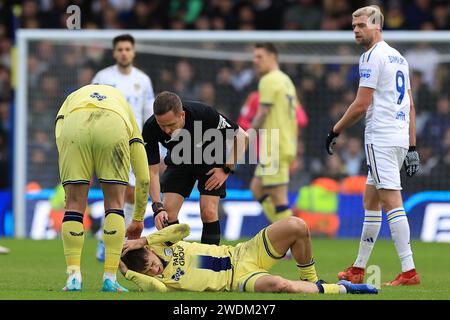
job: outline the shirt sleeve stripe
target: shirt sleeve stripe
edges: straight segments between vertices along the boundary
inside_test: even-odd
[[[144,144],[144,142],[139,138],[134,138],[129,141],[129,145],[130,145],[135,142],[140,142],[138,143]]]

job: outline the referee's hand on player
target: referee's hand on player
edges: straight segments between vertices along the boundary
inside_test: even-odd
[[[157,229],[160,230],[167,226],[168,216],[167,212],[164,209],[154,216],[154,222]]]

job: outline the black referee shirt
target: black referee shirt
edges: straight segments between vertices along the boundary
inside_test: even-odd
[[[184,165],[205,165],[220,166],[225,163],[226,157],[226,131],[231,129],[235,137],[236,131],[239,127],[235,122],[222,115],[213,108],[200,102],[192,101],[182,101],[183,109],[185,112],[185,124],[183,128],[190,134],[190,160],[180,163]],[[178,144],[183,143],[183,138],[179,136],[173,138],[162,130],[158,124],[154,114],[144,124],[142,135],[144,140],[149,165],[159,164],[160,160],[160,156],[158,142],[162,144],[168,151],[164,160],[167,165],[180,165],[179,155],[184,154],[179,152],[181,146],[176,147]],[[205,163],[203,157],[203,152],[207,146],[214,142],[214,138],[209,141],[209,139],[204,139],[204,132],[209,129],[219,130],[223,138],[223,142],[220,146],[222,149],[223,158],[220,163]],[[194,133],[194,121],[201,121],[201,134],[198,132]],[[178,159],[172,159],[172,150],[176,148],[174,155]],[[200,150],[202,155],[200,160],[198,157]],[[197,152],[197,157],[194,159],[194,152]]]

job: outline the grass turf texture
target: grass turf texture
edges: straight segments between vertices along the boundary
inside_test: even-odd
[[[382,286],[378,295],[321,295],[256,293],[218,292],[183,292],[161,293],[139,292],[136,286],[118,274],[118,279],[121,284],[130,289],[130,293],[101,293],[103,265],[94,258],[97,242],[94,238],[86,238],[82,259],[83,291],[70,293],[60,291],[66,282],[65,265],[61,240],[46,240],[38,241],[1,239],[0,244],[11,249],[9,255],[0,255],[0,299],[46,299],[57,300],[64,299],[77,300],[113,299],[134,300],[142,299],[157,300],[247,300],[292,300],[299,299],[318,300],[331,299],[335,300],[412,299],[450,299],[450,244],[412,242],[415,262],[422,280],[422,285],[409,287],[390,287]],[[335,240],[315,238],[313,242],[317,270],[320,278],[328,282],[337,282],[337,272],[342,270],[354,261],[359,241],[355,240]],[[392,240],[378,240],[369,263],[380,266],[382,283],[393,280],[400,270],[400,264]],[[298,279],[298,274],[293,260],[282,259],[270,272],[292,279]]]

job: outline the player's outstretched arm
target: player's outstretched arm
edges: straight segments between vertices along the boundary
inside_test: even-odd
[[[125,278],[130,281],[134,282],[142,291],[161,292],[167,292],[168,290],[167,286],[165,284],[153,277],[139,273],[136,272],[131,270],[128,270],[125,275]]]
[[[167,242],[175,243],[185,238],[190,234],[190,230],[189,225],[185,224],[175,224],[166,227],[151,234],[146,237],[148,245],[159,244]]]
[[[135,250],[142,248],[147,245],[161,244],[167,242],[175,243],[181,240],[186,237],[190,234],[190,230],[189,225],[185,224],[173,224],[175,225],[168,226],[163,229],[157,231],[145,237],[140,237],[139,239],[127,240],[124,245],[122,252],[123,257],[128,251]]]

